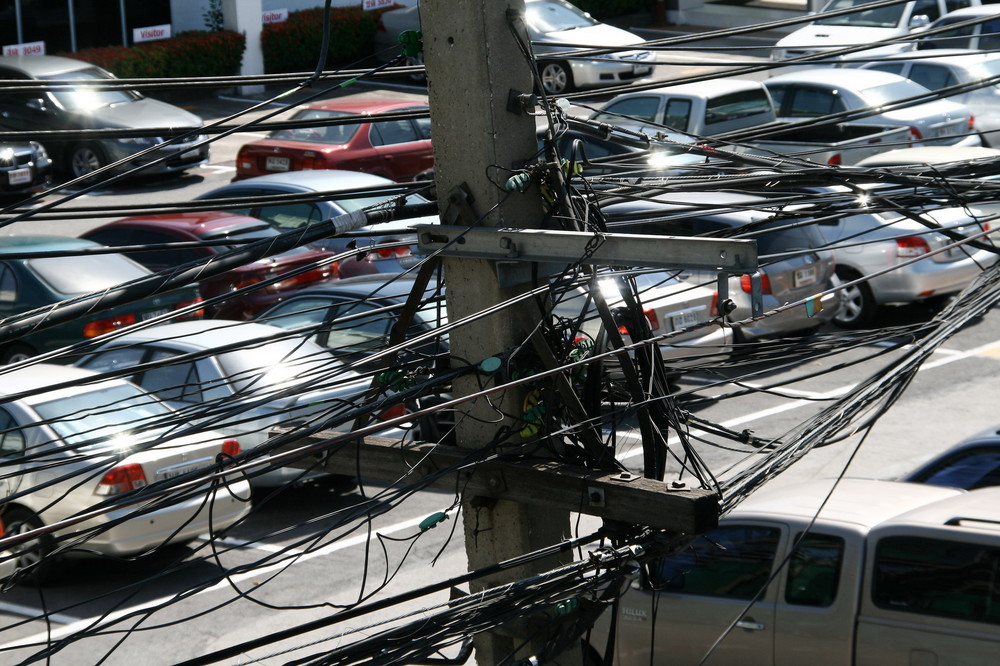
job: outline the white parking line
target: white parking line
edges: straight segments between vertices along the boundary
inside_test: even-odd
[[[43,632],[1,645],[0,650],[6,650],[43,644],[94,626],[97,622],[106,627],[112,622],[124,616],[147,609],[151,609],[174,600],[176,596],[170,595],[128,608],[124,608],[102,616],[74,621],[55,631]],[[387,535],[418,527],[425,517],[421,516],[384,527],[373,531],[370,536],[366,534],[340,540],[319,549],[299,555],[295,560],[296,564],[377,539],[379,535]],[[250,579],[256,579],[287,567],[291,564],[288,561],[268,566],[231,577],[199,592],[191,596],[196,596],[217,590],[231,589],[231,585]],[[455,510],[445,512],[453,516]]]

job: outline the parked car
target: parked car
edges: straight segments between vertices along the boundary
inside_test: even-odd
[[[966,105],[974,117],[976,127],[982,135],[983,146],[1000,146],[1000,59],[1000,53],[985,53],[951,49],[938,49],[933,52],[934,57],[930,58],[923,51],[889,55],[877,61],[864,64],[860,68],[893,73],[904,77],[932,90],[939,90],[950,86],[975,84],[989,79],[993,81],[988,85],[948,96],[950,100]]]
[[[354,122],[347,124],[331,124],[300,128],[274,130],[267,138],[242,145],[237,156],[235,181],[270,173],[320,169],[339,169],[366,172],[397,181],[412,180],[419,174],[433,167],[433,151],[431,143],[431,122],[429,116],[421,118]],[[368,98],[342,98],[309,104],[291,117],[290,121],[327,119],[333,120],[347,116],[416,111],[429,112],[428,104],[410,101],[376,100]]]
[[[1000,550],[1000,489],[990,488],[970,492],[918,484],[844,478],[831,490],[832,481],[816,480],[757,491],[720,519],[720,527],[693,539],[681,549],[647,565],[634,585],[625,586],[615,609],[614,625],[609,611],[600,618],[588,638],[595,653],[605,649],[610,631],[615,631],[615,663],[624,666],[653,663],[764,666],[780,664],[910,664],[919,659],[941,664],[991,664],[1000,646],[996,605],[998,557]]]
[[[904,481],[971,490],[987,487],[1000,486],[1000,428],[992,428],[967,439],[937,455],[900,479]]]
[[[0,200],[22,198],[26,195],[41,191],[47,188],[52,168],[52,162],[42,144],[35,141],[23,142],[0,142]]]
[[[974,3],[973,5],[954,9],[928,25],[928,31],[960,23],[982,19],[981,22],[924,36],[916,40],[913,46],[916,50],[941,49],[971,49],[983,51],[994,51],[1000,48],[1000,9],[993,3],[984,4]]]
[[[554,96],[577,89],[622,84],[650,75],[655,60],[651,52],[643,49],[643,39],[635,34],[598,21],[565,0],[525,0],[525,21],[532,49],[538,62],[539,74],[545,91]],[[407,30],[420,30],[419,4],[405,8],[390,10],[382,14],[376,37],[376,52],[387,61],[399,54],[398,34]],[[618,47],[637,47],[592,58],[573,58],[561,55],[578,47],[582,43],[591,48]]]
[[[179,498],[156,495],[169,481],[215,465],[219,454],[234,456],[241,452],[240,442],[212,431],[178,435],[185,423],[170,407],[123,378],[101,380],[96,373],[79,368],[48,364],[0,373],[0,450],[6,471],[0,478],[0,497],[7,498],[0,511],[8,536],[16,536],[84,513],[125,493],[133,493],[139,502],[128,506],[112,507],[81,522],[34,538],[14,547],[18,566],[27,579],[40,583],[51,571],[56,547],[121,556],[140,554],[170,543],[184,543],[209,532],[218,533],[241,519],[249,510],[249,487],[245,480],[229,479],[225,487],[211,488],[206,485]],[[150,499],[140,500],[148,490]]]
[[[43,142],[58,168],[78,177],[162,143],[164,136],[123,136],[130,130],[196,131],[204,124],[198,116],[168,103],[145,97],[137,91],[121,88],[100,88],[87,82],[102,83],[116,79],[112,74],[90,63],[65,57],[29,55],[0,57],[0,79],[54,82],[79,82],[70,87],[56,87],[27,92],[7,93],[0,97],[0,128],[15,131],[121,129],[124,135],[116,138],[57,140]],[[130,162],[118,170],[124,171],[170,155],[166,161],[144,169],[143,175],[176,172],[207,163],[209,155],[208,145],[197,145],[204,137],[197,135],[171,144]]]
[[[977,173],[985,176],[996,175],[1000,170],[1000,149],[981,147],[934,146],[924,147],[902,148],[878,154],[857,162],[856,167],[880,168],[896,166],[916,166],[923,165],[932,166],[943,173],[948,174],[951,165],[964,174]]]
[[[876,124],[908,127],[913,145],[948,145],[971,146],[981,145],[981,139],[974,125],[974,118],[967,106],[948,100],[936,100],[883,111],[883,106],[895,103],[905,104],[904,100],[929,93],[928,89],[899,75],[878,71],[825,67],[788,72],[771,78],[764,83],[773,98],[780,119],[789,120],[820,117],[835,113],[867,110],[864,122]]]
[[[350,427],[370,381],[344,365],[324,349],[306,339],[262,323],[215,319],[164,325],[120,336],[78,360],[76,366],[102,372],[115,372],[135,368],[129,379],[170,405],[191,422],[238,438],[246,451],[265,443],[273,427],[298,422],[328,421],[331,429]],[[304,476],[303,470],[284,466],[250,478],[255,486],[277,486]],[[392,405],[374,416],[389,418],[406,414],[404,405]]]
[[[377,193],[351,192],[341,197],[331,196],[340,191],[361,190],[396,185],[393,181],[376,175],[344,170],[319,170],[270,174],[231,183],[200,195],[195,199],[238,205],[234,208],[226,207],[227,212],[251,216],[268,222],[281,229],[293,229],[355,211],[377,206],[389,197]],[[315,242],[316,247],[338,253],[357,248],[358,254],[340,262],[339,272],[342,277],[379,272],[399,272],[416,265],[420,259],[414,255],[416,238],[410,227],[418,223],[434,223],[439,218],[432,216],[362,227],[354,232]],[[258,203],[252,197],[300,195],[309,201]],[[417,194],[407,196],[407,203],[428,203],[427,199]],[[369,251],[362,249],[378,243],[396,243],[395,246]]]
[[[250,217],[219,212],[193,212],[131,217],[113,221],[84,233],[81,237],[110,247],[138,246],[142,247],[206,241],[232,241],[232,245],[202,245],[195,247],[127,251],[125,255],[154,272],[170,270],[191,262],[203,261],[233,249],[242,241],[251,242],[278,236],[282,232],[269,223]],[[308,245],[242,265],[219,275],[198,281],[201,297],[208,300],[312,264],[332,256],[330,252]],[[205,307],[209,317],[227,319],[249,319],[262,310],[276,303],[302,287],[336,278],[337,264],[326,263],[306,272],[290,276],[267,287]]]
[[[0,244],[0,318],[10,317],[40,308],[45,308],[67,299],[106,290],[130,281],[145,278],[152,274],[149,270],[120,254],[86,254],[103,246],[91,241],[69,237],[36,235],[6,236]],[[0,346],[0,364],[9,364],[80,341],[91,338],[202,302],[196,286],[175,289],[140,301],[82,315],[71,321],[28,333]],[[27,254],[58,253],[64,256],[21,258]],[[204,312],[199,310],[182,316],[186,318],[201,318]]]
[[[869,212],[840,217],[826,216],[818,222],[817,229],[835,258],[837,275],[842,282],[851,282],[872,274],[869,280],[844,288],[843,304],[834,321],[843,327],[864,327],[875,321],[882,306],[918,302],[951,295],[960,291],[986,267],[997,261],[997,255],[990,251],[955,247],[904,266],[899,265],[952,244],[952,240],[940,233],[930,233],[925,225],[895,212]],[[990,217],[974,205],[961,208],[943,208],[921,211],[927,218],[960,234],[971,235],[987,229],[977,220]],[[815,187],[806,191],[816,194],[846,190],[842,188]]]
[[[782,38],[776,43],[771,56],[773,60],[779,61],[856,45],[875,44],[883,40],[904,36],[927,28],[931,22],[953,10],[979,4],[981,0],[915,0],[877,7],[869,7],[874,0],[830,0],[824,6],[815,20]],[[824,16],[823,13],[841,10],[857,7],[857,11],[835,16]]]
[[[762,312],[769,312],[787,303],[793,303],[833,289],[836,281],[833,254],[825,249],[826,241],[812,225],[791,226],[788,218],[773,220],[776,210],[765,198],[733,192],[717,191],[662,195],[652,200],[640,200],[606,205],[603,210],[608,219],[608,231],[676,236],[700,236],[757,239]],[[752,319],[754,282],[750,275],[729,278],[729,297],[735,306],[728,319],[740,323],[735,326],[739,341],[812,330],[832,320],[840,308],[840,292],[827,293],[811,308],[804,304],[766,317]],[[715,285],[716,273],[691,271],[680,274],[682,280],[711,288]]]

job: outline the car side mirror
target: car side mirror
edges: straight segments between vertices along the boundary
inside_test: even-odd
[[[31,98],[26,101],[26,107],[35,111],[46,113],[50,110],[49,109],[44,99],[42,98]]]
[[[909,24],[910,30],[914,29],[926,27],[931,21],[929,16],[924,14],[919,14],[911,17]]]

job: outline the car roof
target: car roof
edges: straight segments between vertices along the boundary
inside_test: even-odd
[[[988,487],[957,494],[923,506],[917,507],[886,520],[880,527],[887,527],[900,523],[912,524],[917,523],[933,526],[943,526],[948,525],[966,527],[975,527],[970,522],[979,523],[984,527],[989,524],[992,531],[1000,536],[1000,487]]]
[[[262,323],[217,319],[207,319],[172,323],[150,327],[134,331],[115,337],[112,343],[116,346],[126,344],[171,341],[193,349],[212,349],[232,344],[244,343],[249,340],[264,339],[271,337],[288,337],[288,333],[283,329]]]
[[[22,55],[18,56],[6,56],[0,57],[0,66],[18,71],[30,77],[34,78],[67,72],[96,68],[100,69],[97,65],[84,61],[65,57],[44,55]]]
[[[821,511],[818,522],[860,525],[870,528],[902,514],[942,500],[966,493],[957,489],[913,483],[850,478],[840,480],[831,494],[834,479],[809,481],[762,488],[734,508],[728,517],[729,521],[751,517],[782,517],[808,521]]]
[[[626,94],[630,97],[652,94],[688,94],[700,97],[706,97],[752,89],[758,89],[762,86],[760,82],[750,79],[730,78],[716,78],[711,81],[704,81],[667,86]],[[622,95],[609,100],[610,103],[626,95]]]
[[[369,98],[360,98],[355,97],[326,100],[312,103],[302,108],[306,109],[336,111],[343,111],[353,113],[378,113],[394,109],[414,107],[429,108],[427,103],[417,100],[393,100]]]
[[[932,27],[944,19],[958,17],[964,17],[968,18],[1000,14],[1000,7],[992,4],[979,4],[981,5],[970,6],[957,9],[949,12],[934,21],[931,25]]]
[[[90,233],[127,226],[151,228],[169,228],[181,230],[203,237],[218,237],[235,230],[269,228],[273,225],[253,217],[218,211],[204,211],[202,212],[185,212],[131,217],[114,221],[93,229]]]
[[[36,234],[30,235],[14,235],[4,236],[0,248],[0,256],[18,255],[27,252],[63,251],[102,247],[99,243],[84,239],[66,236]]]
[[[925,146],[892,150],[870,156],[859,161],[854,166],[861,167],[898,166],[903,165],[936,164],[983,159],[993,159],[1000,158],[1000,149],[977,146],[960,147],[956,146]]]
[[[76,390],[76,385],[91,379],[101,373],[82,368],[71,366],[47,363],[39,363],[27,367],[0,372],[0,396],[9,396],[27,392],[36,391],[64,383],[72,383],[71,389]],[[39,401],[50,397],[32,396],[28,400],[32,402]],[[125,380],[111,380],[121,382]]]
[[[934,49],[928,52],[922,51],[907,51],[883,55],[880,60],[867,64],[874,65],[885,60],[893,60],[914,61],[951,64],[963,66],[973,63],[994,60],[1000,58],[1000,53],[979,51],[975,49]],[[933,57],[929,57],[923,53],[930,53]]]
[[[305,296],[321,294],[343,294],[355,296],[370,296],[374,298],[404,298],[411,293],[415,285],[416,279],[415,275],[409,275],[389,273],[377,273],[350,277],[306,287],[296,292],[286,300],[300,296]],[[436,280],[430,280],[426,291],[433,291],[437,285]]]
[[[268,174],[245,179],[223,186],[196,198],[203,199],[209,194],[223,190],[250,187],[259,184],[277,185],[290,190],[305,192],[313,192],[329,190],[342,190],[395,184],[393,180],[372,174],[346,170],[305,170]]]
[[[870,69],[845,68],[827,67],[815,68],[811,68],[783,73],[774,76],[764,82],[764,86],[774,83],[793,82],[798,83],[821,84],[831,86],[842,86],[848,89],[857,90],[908,79],[896,74]]]

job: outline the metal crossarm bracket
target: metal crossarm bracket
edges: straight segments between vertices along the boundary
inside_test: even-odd
[[[444,256],[523,262],[551,262],[717,271],[732,274],[751,274],[757,271],[757,249],[755,240],[747,240],[612,233],[598,234],[587,232],[527,229],[470,228],[466,226],[416,225],[420,250],[426,254],[437,252]]]

